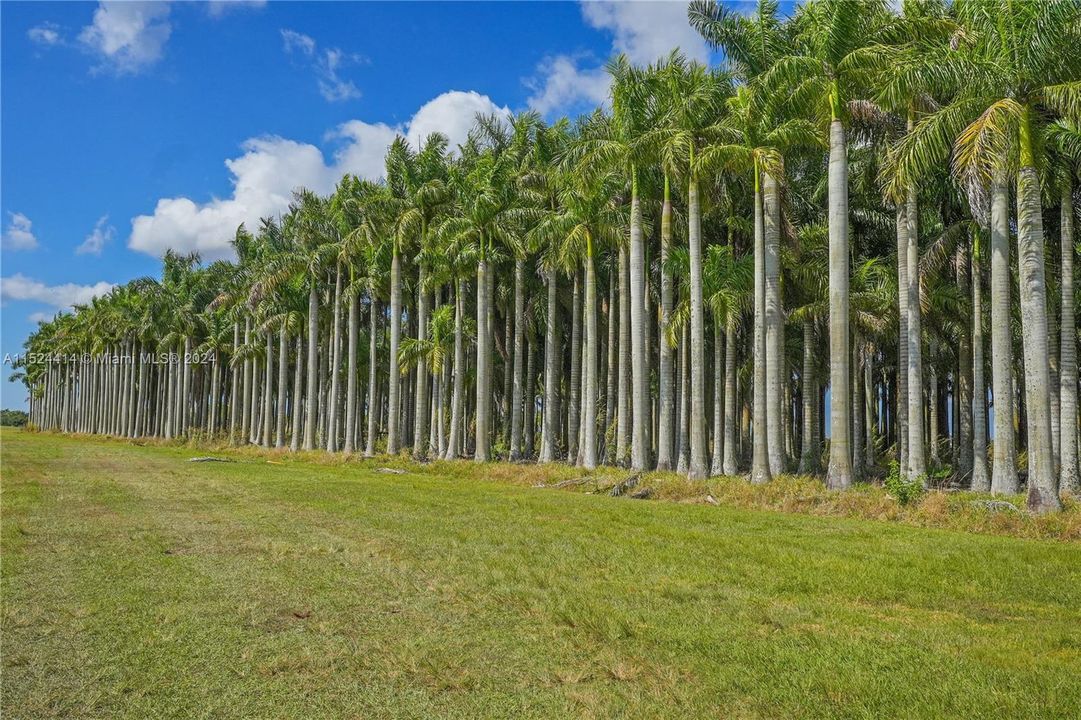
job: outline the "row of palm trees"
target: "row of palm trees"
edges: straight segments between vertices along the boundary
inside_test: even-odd
[[[438,133],[413,148],[401,137],[387,151],[385,179],[377,183],[346,175],[329,198],[299,189],[285,215],[235,232],[235,261],[201,265],[197,257],[166,254],[161,280],[140,279],[40,326],[27,342],[32,421],[40,427],[138,437],[226,436],[235,443],[371,455],[409,450],[416,457],[567,461],[589,468],[605,463],[682,472],[693,478],[747,472],[756,484],[786,472],[823,473],[828,487],[845,489],[895,458],[910,481],[946,474],[976,490],[1015,494],[1026,479],[1029,506],[1038,512],[1060,508],[1059,491],[1078,491],[1074,201],[1081,151],[1081,5],[1071,0],[907,1],[898,15],[877,1],[811,0],[786,19],[766,0],[749,17],[703,0],[689,6],[690,23],[726,57],[723,66],[711,69],[674,53],[646,68],[613,59],[611,109],[546,125],[535,113],[479,118],[466,143],[452,150]]]

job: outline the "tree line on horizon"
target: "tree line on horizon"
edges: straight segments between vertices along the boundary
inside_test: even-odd
[[[277,448],[429,458],[555,462],[678,471],[692,477],[746,474],[757,484],[787,472],[822,475],[829,488],[843,489],[877,474],[891,458],[912,483],[943,475],[972,490],[1014,494],[1027,485],[1028,506],[1037,513],[1061,508],[1060,492],[1078,492],[1076,209],[1081,141],[1081,3],[1069,0],[907,0],[898,14],[881,1],[810,0],[785,19],[771,0],[744,16],[710,0],[690,4],[689,21],[725,58],[717,68],[686,60],[678,51],[645,68],[612,59],[610,105],[585,116],[546,123],[535,113],[478,117],[468,139],[456,149],[436,133],[415,148],[400,136],[388,150],[383,181],[346,176],[329,197],[298,188],[286,213],[234,232],[235,260],[202,264],[198,256],[166,252],[160,279],[140,278],[40,325],[25,343],[29,358],[18,375],[30,390],[30,423],[40,428],[135,437],[213,437]]]

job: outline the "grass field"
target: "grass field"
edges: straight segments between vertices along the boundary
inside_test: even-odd
[[[235,453],[233,463],[187,463],[194,450],[3,430],[2,437],[2,717],[7,718],[488,718],[1076,717],[1081,703],[1081,543],[929,529],[911,524],[798,514],[733,506],[635,500],[545,489],[477,477],[507,471],[459,465],[397,475],[378,472],[379,464],[321,464]]]

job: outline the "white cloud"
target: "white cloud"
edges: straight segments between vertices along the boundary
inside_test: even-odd
[[[334,153],[334,166],[341,172],[331,172],[338,175],[348,172],[364,178],[376,180],[384,176],[385,157],[388,146],[401,131],[400,127],[393,127],[383,123],[367,123],[356,119],[342,124],[326,136],[326,140],[341,140],[346,142]]]
[[[4,231],[0,245],[3,249],[11,251],[32,250],[36,248],[38,244],[37,239],[32,231],[32,222],[25,214],[9,212],[10,219],[7,227]]]
[[[288,29],[282,29],[281,32],[286,52],[290,52],[298,50],[309,56],[314,53],[316,46],[314,39],[307,35]]]
[[[687,2],[683,0],[654,0],[639,2],[582,2],[583,17],[594,28],[611,31],[613,35],[613,51],[625,53],[633,64],[648,64],[666,56],[672,49],[679,48],[688,58],[704,62],[709,58],[708,47],[702,38],[690,25],[687,18]]]
[[[440,95],[423,105],[415,114],[409,123],[406,135],[408,140],[418,147],[428,135],[439,131],[448,137],[452,149],[465,142],[477,114],[494,114],[506,117],[510,116],[510,108],[497,106],[488,96],[472,91],[449,91]]]
[[[92,25],[84,27],[79,36],[81,42],[102,58],[104,67],[111,68],[118,73],[135,73],[159,60],[171,32],[171,26],[168,20],[170,9],[168,2],[124,2],[103,0],[95,12]]]
[[[206,4],[208,15],[216,18],[220,17],[230,10],[241,9],[260,9],[266,5],[266,0],[211,0]]]
[[[234,185],[232,197],[198,204],[185,197],[159,199],[152,215],[142,215],[132,219],[132,233],[127,245],[132,249],[160,257],[169,247],[183,252],[198,251],[207,259],[227,257],[232,253],[229,243],[241,222],[253,228],[260,217],[276,215],[287,207],[294,187],[303,186],[325,193],[333,186],[332,170],[325,164],[322,152],[315,146],[273,136],[250,139],[243,144],[244,155],[225,161]]]
[[[38,44],[48,46],[56,45],[62,42],[62,38],[59,31],[59,26],[54,23],[46,22],[30,29],[27,34],[29,39]]]
[[[290,53],[296,52],[305,56],[317,75],[317,84],[321,95],[329,102],[336,102],[359,98],[361,93],[354,83],[339,76],[339,70],[347,65],[360,63],[363,59],[358,55],[344,52],[337,48],[324,48],[320,53],[317,42],[310,36],[288,29],[281,29],[285,52]]]
[[[158,201],[152,214],[133,218],[128,248],[159,257],[169,248],[182,252],[198,251],[205,259],[231,257],[230,241],[241,222],[254,229],[260,218],[285,212],[295,187],[306,187],[318,193],[330,193],[343,174],[348,173],[375,180],[383,177],[385,152],[397,134],[401,134],[418,145],[431,132],[442,132],[448,136],[452,147],[464,142],[477,112],[509,115],[508,108],[499,106],[486,96],[473,92],[451,91],[438,96],[421,107],[408,123],[397,126],[353,120],[342,124],[327,134],[323,140],[342,143],[329,158],[314,145],[274,136],[249,139],[242,145],[244,155],[225,161],[234,188],[231,196],[198,203],[186,197],[163,198]]]
[[[39,312],[35,312],[28,315],[28,320],[33,323],[48,322],[52,321],[56,317],[56,313]]]
[[[41,282],[16,273],[12,276],[0,279],[0,298],[15,301],[34,301],[60,309],[67,309],[76,304],[86,304],[94,298],[105,294],[114,288],[114,284],[103,281],[90,285],[81,285],[70,283],[52,286],[48,286]]]
[[[545,59],[537,69],[543,80],[528,80],[527,84],[533,92],[526,102],[530,107],[545,115],[555,111],[572,107],[584,103],[594,106],[607,103],[610,84],[610,77],[603,67],[581,68],[578,60],[566,55],[562,55]]]
[[[87,254],[100,255],[102,252],[106,243],[111,242],[115,234],[115,228],[106,224],[108,220],[108,216],[102,216],[97,222],[91,233],[86,236],[84,240],[75,250],[75,254]]]
[[[709,59],[708,46],[687,21],[687,2],[683,0],[655,0],[616,2],[597,2],[582,0],[581,7],[583,18],[590,27],[612,34],[611,54],[624,53],[632,64],[644,65],[656,62],[678,47],[690,59],[705,62]],[[584,103],[593,106],[605,104],[608,98],[609,79],[603,65],[583,68],[579,58],[568,55],[558,55],[541,61],[534,77],[526,80],[526,84],[533,92],[528,102],[531,107],[546,115],[573,110]]]

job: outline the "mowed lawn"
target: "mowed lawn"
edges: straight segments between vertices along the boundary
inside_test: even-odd
[[[2,435],[2,713],[3,718],[512,718],[1077,717],[1081,702],[1081,544],[929,530],[900,524],[600,496],[527,487],[478,479],[379,473],[376,465],[322,465],[237,454],[233,463],[188,463],[200,451],[6,431]]]

